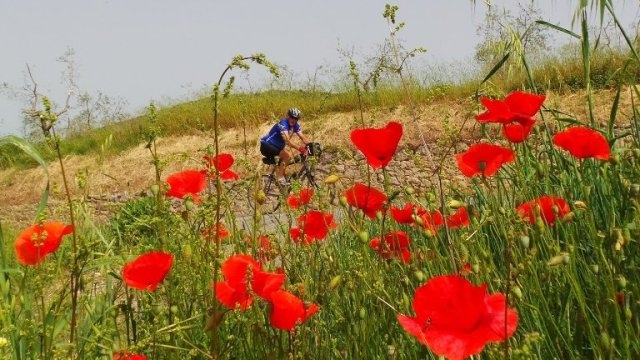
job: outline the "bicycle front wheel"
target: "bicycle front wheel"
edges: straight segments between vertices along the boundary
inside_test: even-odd
[[[265,196],[261,199],[260,198],[257,200],[263,200],[261,205],[263,209],[264,213],[272,213],[276,211],[280,206],[283,199],[283,189],[281,188],[272,174],[264,174],[261,179],[262,183],[262,188],[263,194],[259,194],[259,197]]]

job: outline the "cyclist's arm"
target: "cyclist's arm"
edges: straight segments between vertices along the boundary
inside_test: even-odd
[[[299,149],[298,148],[292,141],[292,140],[287,131],[282,131],[284,132],[281,132],[283,140],[284,140],[285,144],[295,149]]]
[[[307,137],[303,135],[302,131],[300,131],[296,133],[301,140],[302,140],[305,145],[309,143],[310,141],[306,138]]]

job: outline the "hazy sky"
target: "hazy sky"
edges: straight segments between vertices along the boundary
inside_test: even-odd
[[[93,94],[100,92],[113,98],[126,100],[129,113],[139,112],[152,100],[162,102],[193,98],[194,93],[216,82],[225,66],[234,55],[264,53],[269,60],[287,67],[302,77],[314,73],[319,65],[339,64],[342,59],[337,49],[354,49],[361,54],[373,54],[375,48],[389,36],[389,30],[382,14],[386,3],[399,6],[398,19],[407,23],[399,36],[407,48],[425,47],[429,52],[421,56],[430,62],[470,59],[479,40],[476,31],[478,24],[484,20],[485,1],[477,0],[474,7],[472,0],[398,0],[394,2],[378,0],[277,0],[271,1],[243,0],[225,1],[203,0],[0,0],[0,84],[7,83],[12,89],[20,89],[25,83],[26,63],[30,66],[41,91],[58,103],[64,103],[66,89],[60,84],[65,65],[55,60],[71,48],[75,53],[73,59],[77,67],[77,84],[81,90]],[[0,134],[21,134],[21,102],[0,93]],[[546,20],[569,28],[576,1],[562,0],[537,0]],[[638,15],[637,2],[620,0],[618,6],[629,23]],[[497,5],[514,4],[512,0],[494,0]]]

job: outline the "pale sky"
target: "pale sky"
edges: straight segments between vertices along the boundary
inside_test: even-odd
[[[485,1],[457,0],[398,0],[394,2],[378,0],[275,0],[271,1],[245,0],[224,1],[202,0],[0,0],[0,84],[7,83],[12,89],[20,89],[25,83],[26,63],[30,66],[41,91],[58,103],[64,103],[66,89],[60,84],[64,67],[57,59],[70,49],[75,52],[74,61],[77,67],[77,84],[80,89],[93,95],[101,92],[109,97],[126,100],[128,113],[138,113],[153,100],[161,103],[193,99],[195,93],[215,83],[226,65],[237,54],[264,53],[269,60],[287,67],[302,78],[312,75],[319,66],[340,65],[344,60],[338,49],[353,49],[361,55],[373,55],[375,48],[389,36],[389,30],[382,14],[385,4],[399,5],[398,19],[407,23],[398,36],[407,48],[425,47],[428,53],[421,55],[426,62],[470,61],[479,38],[476,34],[477,25],[484,20]],[[21,135],[21,102],[0,93],[0,135],[13,134]],[[544,12],[545,20],[569,28],[576,0],[538,0],[538,5]],[[637,1],[614,1],[625,22],[630,23],[638,16]],[[509,0],[493,0],[499,5],[516,3]]]

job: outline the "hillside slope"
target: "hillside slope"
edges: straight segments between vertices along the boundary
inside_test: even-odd
[[[401,149],[415,151],[420,154],[462,151],[466,146],[480,137],[480,129],[473,116],[484,110],[473,99],[442,100],[420,107],[415,117],[408,108],[382,109],[366,112],[363,116],[366,126],[380,126],[391,120],[399,121],[404,124],[405,133],[400,144]],[[98,156],[70,156],[63,160],[75,198],[83,196],[87,199],[101,199],[122,201],[148,189],[155,177],[149,150],[142,145],[115,156],[103,159]],[[41,168],[24,170],[10,169],[0,171],[0,223],[17,226],[22,226],[33,221],[34,212],[46,180]],[[311,120],[303,119],[301,123],[306,134],[327,148],[339,149],[356,154],[356,150],[349,142],[349,132],[362,124],[360,113],[338,113]],[[157,146],[160,155],[165,162],[163,178],[173,172],[189,168],[199,167],[203,149],[212,142],[211,134],[199,134],[158,139]],[[233,154],[237,164],[233,167],[243,176],[248,176],[260,163],[257,139],[273,124],[265,122],[259,126],[249,129],[236,128],[227,130],[220,136],[220,151]],[[585,120],[587,111],[587,104],[584,94],[575,93],[566,95],[547,94],[546,109],[558,109],[576,119]],[[50,163],[49,170],[51,181],[50,211],[53,216],[65,214],[63,188],[59,163]],[[595,97],[595,110],[602,125],[608,120],[614,91],[598,91]],[[630,91],[625,91],[619,105],[619,122],[628,123],[632,113],[630,97]],[[546,116],[549,125],[553,126],[552,117]],[[429,145],[428,152],[424,150],[423,141]],[[448,166],[446,171],[455,171],[455,166]],[[78,186],[84,182],[85,187]]]

